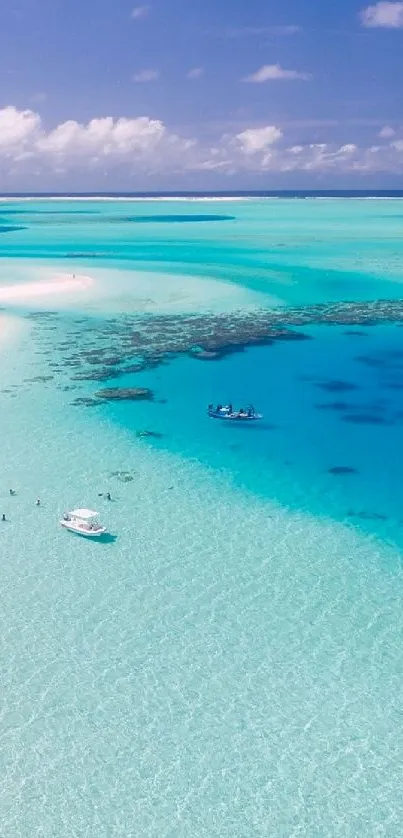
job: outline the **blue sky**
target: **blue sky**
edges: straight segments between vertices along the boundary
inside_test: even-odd
[[[155,0],[144,2],[100,0],[96,5],[82,0],[11,0],[1,9],[0,48],[0,189],[131,189],[204,188],[212,189],[403,185],[403,129],[402,100],[403,1],[367,4],[356,0],[340,0],[336,3],[259,0]]]

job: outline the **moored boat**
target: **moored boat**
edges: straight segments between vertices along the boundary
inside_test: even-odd
[[[223,419],[221,420],[240,422],[261,420],[263,418],[262,414],[259,414],[251,404],[245,409],[241,408],[238,410],[234,410],[232,404],[223,406],[218,404],[215,408],[213,404],[209,404],[207,413],[210,418]]]
[[[63,517],[60,523],[65,529],[85,537],[94,538],[100,537],[107,531],[105,526],[101,525],[98,520],[98,513],[92,510],[85,508],[80,508],[69,512],[64,513]]]

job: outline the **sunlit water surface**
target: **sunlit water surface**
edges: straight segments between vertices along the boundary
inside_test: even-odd
[[[105,383],[71,381],[74,370],[65,367],[63,345],[120,312],[187,313],[308,304],[324,300],[400,298],[402,278],[401,202],[264,202],[189,204],[72,202],[5,203],[1,208],[2,227],[23,227],[2,234],[1,287],[51,280],[61,274],[93,277],[94,285],[82,292],[2,303],[11,319],[0,346],[1,509],[7,520],[0,523],[2,665],[0,835],[16,838],[141,836],[178,838],[275,836],[401,836],[403,739],[401,734],[403,605],[403,527],[401,465],[403,417],[403,350],[399,323],[361,328],[314,326],[304,330],[310,339],[251,349],[208,363],[185,356],[110,384],[153,388],[154,402],[105,404],[95,409],[71,405],[77,395],[89,395]],[[57,523],[64,510],[79,505],[98,509],[112,536],[99,544],[65,533]],[[237,404],[253,401],[264,414],[263,422],[249,429],[207,420],[206,403],[230,400]],[[57,319],[30,316],[43,309],[58,311]],[[162,437],[138,438],[143,429]]]

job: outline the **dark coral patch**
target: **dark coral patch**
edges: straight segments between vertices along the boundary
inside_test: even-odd
[[[349,466],[336,466],[328,469],[328,473],[335,475],[349,475],[358,474],[358,470],[354,468]]]
[[[362,355],[364,356],[356,356],[355,361],[356,361],[370,367],[381,367],[386,366],[387,362],[386,358],[378,356],[368,356]]]
[[[329,380],[329,381],[317,383],[316,386],[320,388],[329,392],[345,392],[354,390],[359,389],[357,385],[353,383],[345,381],[339,380]]]
[[[378,414],[370,413],[359,413],[355,414],[348,414],[343,416],[342,419],[343,421],[355,424],[380,425],[384,425],[391,424],[386,418]]]
[[[325,410],[341,411],[354,409],[354,405],[341,401],[333,401],[335,402],[321,403],[315,405],[316,409]]]

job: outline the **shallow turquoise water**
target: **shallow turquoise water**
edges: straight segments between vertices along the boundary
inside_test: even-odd
[[[62,360],[60,341],[78,327],[72,322],[83,315],[97,327],[109,313],[143,306],[133,270],[145,272],[153,292],[153,310],[172,304],[171,291],[180,310],[209,309],[212,297],[228,309],[261,303],[261,294],[288,304],[328,299],[400,297],[398,222],[401,202],[276,202],[203,204],[168,204],[9,204],[24,211],[24,230],[2,234],[2,284],[27,282],[67,271],[62,252],[101,247],[110,257],[68,259],[77,274],[99,273],[100,297],[61,301],[58,322],[26,319],[27,311],[51,306],[51,299],[7,306],[22,319],[22,332],[0,348],[1,409],[1,508],[8,520],[1,524],[1,646],[2,650],[0,834],[10,836],[229,836],[397,836],[401,834],[401,655],[403,600],[400,456],[402,431],[401,328],[392,325],[365,329],[366,335],[345,335],[349,329],[323,326],[309,329],[311,340],[250,350],[210,364],[184,357],[117,383],[152,386],[159,401],[88,409],[71,406],[70,372],[46,381],[27,381],[49,373],[49,361]],[[98,508],[116,540],[97,545],[69,535],[57,525],[63,509],[83,504]],[[266,415],[262,428],[229,428],[206,420],[205,404],[229,398],[236,402],[253,400]],[[233,214],[236,221],[142,222],[129,234],[127,222],[107,223],[104,215],[123,215]],[[88,215],[40,216],[45,211],[89,210],[101,219],[87,225]],[[190,295],[170,277],[191,275],[198,281]],[[143,428],[162,432],[162,439],[149,442],[135,436]],[[371,422],[345,422],[342,416],[371,415]],[[355,474],[333,475],[330,467],[353,467]],[[285,243],[290,252],[274,258],[275,242]],[[341,380],[352,388],[334,392],[326,385]],[[342,401],[349,404],[343,411],[322,406]],[[77,393],[88,394],[99,386],[88,382]],[[123,483],[115,473],[126,471],[134,479]],[[112,504],[98,494],[112,492]],[[235,289],[225,297],[221,284]]]

